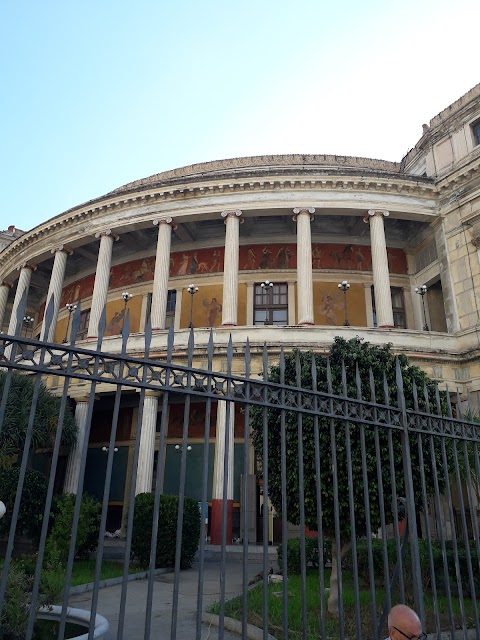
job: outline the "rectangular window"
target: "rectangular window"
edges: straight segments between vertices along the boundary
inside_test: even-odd
[[[288,325],[288,287],[287,283],[274,283],[273,286],[268,286],[262,287],[261,284],[255,284],[254,301],[254,325]]]
[[[76,340],[83,340],[87,335],[88,328],[90,317],[90,308],[81,312],[80,317],[80,322],[78,331]]]
[[[166,316],[165,321],[165,328],[169,329],[174,322],[175,315],[176,301],[176,297],[177,293],[176,290],[169,290],[167,296]],[[146,320],[150,315],[151,311],[152,299],[152,293],[148,293],[147,299],[146,312]]]
[[[480,145],[480,121],[476,121],[472,126],[472,130],[474,139],[474,144],[476,145]]]
[[[391,287],[392,309],[393,311],[394,327],[405,329],[406,327],[406,322],[403,289],[398,287]],[[371,290],[374,327],[377,327],[374,288],[372,284]]]

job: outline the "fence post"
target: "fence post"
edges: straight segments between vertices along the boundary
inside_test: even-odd
[[[412,574],[415,608],[418,615],[423,623],[425,621],[421,569],[418,542],[418,537],[415,502],[415,498],[413,486],[408,424],[402,372],[398,357],[396,360],[396,374],[397,396],[398,407],[401,412],[401,420],[403,429],[402,436],[402,445],[407,515],[410,534]]]

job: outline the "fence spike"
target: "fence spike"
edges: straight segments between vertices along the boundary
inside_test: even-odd
[[[437,411],[440,416],[444,415],[442,409],[438,384],[435,384],[435,398],[437,407]]]
[[[296,381],[296,385],[297,387],[301,387],[301,366],[300,357],[300,353],[297,349],[295,356],[295,361]]]
[[[172,324],[169,329],[168,337],[167,342],[167,362],[171,362],[172,360],[174,344],[174,328],[173,324]]]
[[[147,320],[146,322],[144,338],[145,342],[145,357],[148,357],[148,355],[150,351],[151,342],[152,338],[152,331],[151,314],[148,314]]]
[[[451,399],[448,387],[448,384],[446,384],[446,394],[448,413],[448,417],[451,418],[453,417],[453,412],[452,408]]]
[[[418,392],[417,385],[415,379],[413,379],[412,384],[413,398],[414,406],[414,410],[417,411],[419,410],[418,399]]]
[[[371,402],[375,404],[376,404],[376,388],[375,381],[372,368],[370,366],[369,371],[369,378],[370,390]]]
[[[474,421],[474,417],[473,408],[471,400],[471,395],[469,390],[467,389],[466,393],[467,397],[467,405],[468,409],[469,421],[472,422]]]
[[[456,393],[456,397],[457,401],[456,406],[456,414],[457,419],[461,419],[463,416],[462,404],[461,400],[461,396],[459,388],[457,386]],[[472,421],[472,417],[471,412],[468,417],[470,421]]]
[[[17,308],[17,312],[15,328],[13,333],[16,337],[20,337],[22,329],[23,323],[23,318],[25,317],[26,309],[27,295],[27,291],[28,290],[24,289]]]
[[[106,327],[106,305],[102,308],[102,312],[98,324],[97,347],[97,351],[100,351],[104,336]]]
[[[230,334],[227,349],[227,376],[231,376],[232,372],[233,354],[233,345],[232,334]]]
[[[210,331],[208,343],[207,348],[208,370],[209,368],[210,372],[213,368],[213,360],[214,346],[213,331],[211,328]]]
[[[71,345],[75,344],[77,337],[80,325],[81,307],[81,301],[79,300],[73,315],[71,331],[70,339]]]
[[[193,327],[190,329],[188,341],[187,358],[187,362],[189,367],[192,367],[194,348],[195,345],[194,340],[194,331]]]
[[[127,345],[128,338],[130,334],[130,310],[128,310],[122,327],[122,354],[125,354]]]
[[[333,394],[332,387],[332,383],[331,370],[330,359],[331,358],[327,357],[327,364],[326,369],[327,369],[326,373],[327,377],[327,390],[329,394]]]
[[[268,381],[268,354],[266,342],[265,341],[263,348],[262,358],[263,374],[263,378],[265,382]]]
[[[357,394],[357,398],[358,400],[362,400],[362,388],[360,374],[358,362],[356,362],[356,380]]]
[[[383,374],[383,384],[384,400],[384,404],[388,406],[389,404],[390,406],[390,396],[388,383],[386,373],[384,369]]]
[[[341,373],[342,381],[342,392],[344,397],[348,397],[347,384],[346,371],[345,362],[346,361],[342,360],[342,369]]]
[[[312,389],[316,391],[318,390],[317,370],[316,363],[316,358],[314,353],[312,353],[311,364],[312,385]]]
[[[53,292],[49,299],[44,315],[44,327],[43,334],[41,338],[43,341],[47,341],[50,327],[52,323],[53,319],[55,302],[55,297]]]
[[[426,381],[424,381],[423,390],[425,405],[425,411],[430,414],[430,399],[428,389],[426,383]]]
[[[245,364],[245,375],[248,379],[249,378],[251,374],[251,362],[250,345],[249,338],[247,337],[245,349],[245,359],[244,357]]]

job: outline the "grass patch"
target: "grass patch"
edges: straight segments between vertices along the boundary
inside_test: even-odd
[[[320,613],[320,600],[318,572],[312,571],[307,572],[306,591],[307,621],[306,628],[307,640],[317,640],[324,633],[327,638],[338,638],[340,634],[337,618],[327,613],[323,626]],[[359,593],[361,628],[362,639],[366,640],[375,637],[372,630],[377,625],[383,610],[385,591],[376,588],[375,603],[376,620],[372,621],[372,609],[370,591],[361,585]],[[292,638],[303,638],[302,619],[301,576],[290,576],[288,580],[288,635]],[[268,585],[268,631],[278,639],[283,638],[283,587],[281,583]],[[352,576],[343,571],[344,638],[347,640],[357,638],[356,609]],[[263,601],[263,581],[249,590],[247,596],[247,622],[263,629],[264,612]],[[435,618],[433,598],[430,594],[425,594],[426,624],[426,632],[435,632]],[[242,597],[237,597],[225,602],[225,615],[240,620],[242,616]],[[437,596],[436,604],[442,629],[449,630],[449,623],[447,601],[445,597]],[[452,598],[452,605],[455,627],[461,629],[460,606],[458,598]],[[464,603],[468,626],[473,626],[473,602],[465,599]],[[218,615],[221,606],[216,602],[209,611]],[[329,571],[325,570],[325,584],[329,585]],[[389,634],[385,627],[379,636],[383,638]],[[325,597],[325,612],[327,608],[326,601],[328,597],[328,592]],[[393,594],[394,603],[400,599]],[[406,602],[412,607],[414,602]]]

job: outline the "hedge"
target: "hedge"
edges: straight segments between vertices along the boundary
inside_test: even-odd
[[[39,472],[30,469],[26,470],[16,530],[16,536],[25,535],[37,546],[40,536],[47,491],[47,481],[44,475]],[[0,478],[1,498],[6,508],[5,516],[0,521],[0,538],[8,534],[10,528],[20,471],[18,466],[0,470]]]
[[[156,567],[174,567],[175,561],[178,503],[178,496],[166,495],[161,495],[158,524],[158,534],[156,548]],[[145,566],[149,565],[153,521],[154,495],[150,493],[144,493],[136,496],[134,510],[132,541],[132,556],[141,564]],[[181,569],[190,568],[199,544],[200,528],[200,513],[197,503],[194,499],[186,497],[184,499],[182,539],[180,565]]]

